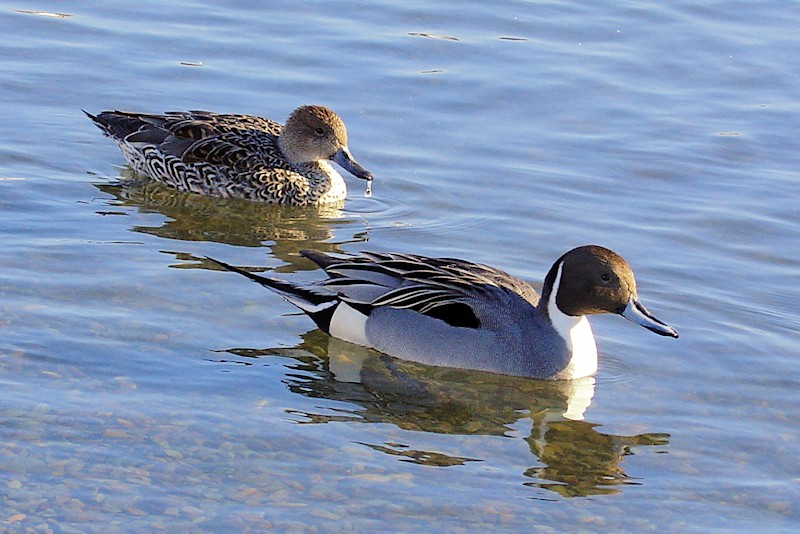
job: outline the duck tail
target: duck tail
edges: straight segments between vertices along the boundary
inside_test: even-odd
[[[340,301],[336,294],[320,290],[319,286],[299,286],[283,280],[258,275],[210,257],[205,258],[229,271],[239,274],[277,293],[288,302],[294,305],[309,316],[321,330],[328,333],[332,316]]]
[[[95,116],[85,110],[82,110],[87,116],[106,135],[114,139],[123,139],[132,133],[137,132],[146,123],[136,115],[124,112],[114,111],[104,111]]]

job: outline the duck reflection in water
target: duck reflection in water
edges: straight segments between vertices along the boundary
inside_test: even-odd
[[[286,381],[291,391],[309,397],[354,403],[360,407],[351,411],[320,409],[319,413],[292,411],[305,424],[340,422],[390,423],[404,430],[456,435],[515,436],[523,429],[524,439],[538,463],[523,472],[531,480],[524,485],[556,492],[563,496],[586,496],[617,493],[624,485],[641,484],[622,470],[621,461],[636,446],[667,445],[669,436],[665,434],[612,435],[599,432],[596,424],[583,420],[594,395],[595,377],[566,381],[546,381],[451,368],[435,367],[389,357],[372,350],[345,342],[315,330],[304,335],[301,345],[288,349],[231,349],[224,351],[235,356],[238,363],[255,363],[253,359],[269,356],[279,356],[293,359]],[[489,460],[416,449],[412,446],[389,442],[360,444],[404,461],[431,466],[445,467]]]
[[[122,180],[116,183],[94,183],[101,192],[112,196],[112,200],[100,199],[107,204],[97,214],[105,216],[124,216],[129,213],[118,208],[134,207],[142,214],[162,214],[167,219],[157,225],[149,226],[139,224],[132,227],[132,231],[178,241],[203,241],[250,247],[270,246],[271,255],[287,263],[273,272],[295,272],[314,268],[298,254],[301,249],[311,248],[331,252],[341,252],[340,244],[367,241],[368,228],[345,234],[352,237],[341,242],[334,242],[333,228],[364,223],[360,217],[350,217],[342,211],[345,201],[321,206],[291,206],[268,204],[239,199],[223,199],[182,192],[153,181],[141,181],[130,169],[121,169]],[[176,267],[191,268],[186,263]]]

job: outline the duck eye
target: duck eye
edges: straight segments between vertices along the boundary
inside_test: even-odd
[[[321,127],[319,127],[315,129],[315,134],[319,136],[321,136],[325,134],[325,130]]]
[[[608,273],[605,273],[601,274],[601,279],[605,282],[609,282],[611,278],[609,274]]]

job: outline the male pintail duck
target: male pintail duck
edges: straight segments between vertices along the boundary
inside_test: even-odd
[[[128,163],[134,170],[155,180],[183,191],[228,198],[244,198],[271,203],[298,205],[319,205],[344,200],[347,186],[341,176],[327,161],[332,160],[357,177],[371,182],[373,175],[357,163],[349,151],[345,126],[340,117],[324,106],[300,106],[291,113],[284,126],[269,119],[246,115],[225,115],[202,111],[168,112],[162,115],[107,111],[95,115],[85,112],[104,133],[116,141]]]
[[[495,268],[462,260],[392,253],[366,253],[342,260],[316,251],[301,251],[303,255],[324,269],[330,278],[302,286],[278,279],[260,276],[212,259],[224,268],[243,275],[276,292],[310,316],[321,330],[344,340],[376,349],[388,355],[431,365],[480,370],[543,379],[575,379],[594,374],[597,368],[597,349],[586,314],[616,313],[658,334],[678,338],[676,330],[657,319],[639,302],[633,273],[626,261],[613,251],[599,246],[590,245],[576,248],[566,253],[555,262],[545,278],[541,299],[530,284]]]

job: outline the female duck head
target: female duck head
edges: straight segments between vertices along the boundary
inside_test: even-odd
[[[305,163],[323,160],[332,160],[356,177],[368,180],[372,179],[372,174],[356,162],[349,150],[347,143],[347,133],[344,123],[338,115],[326,107],[315,105],[297,107],[289,116],[278,139],[278,144],[285,157],[290,161],[296,163]]]

